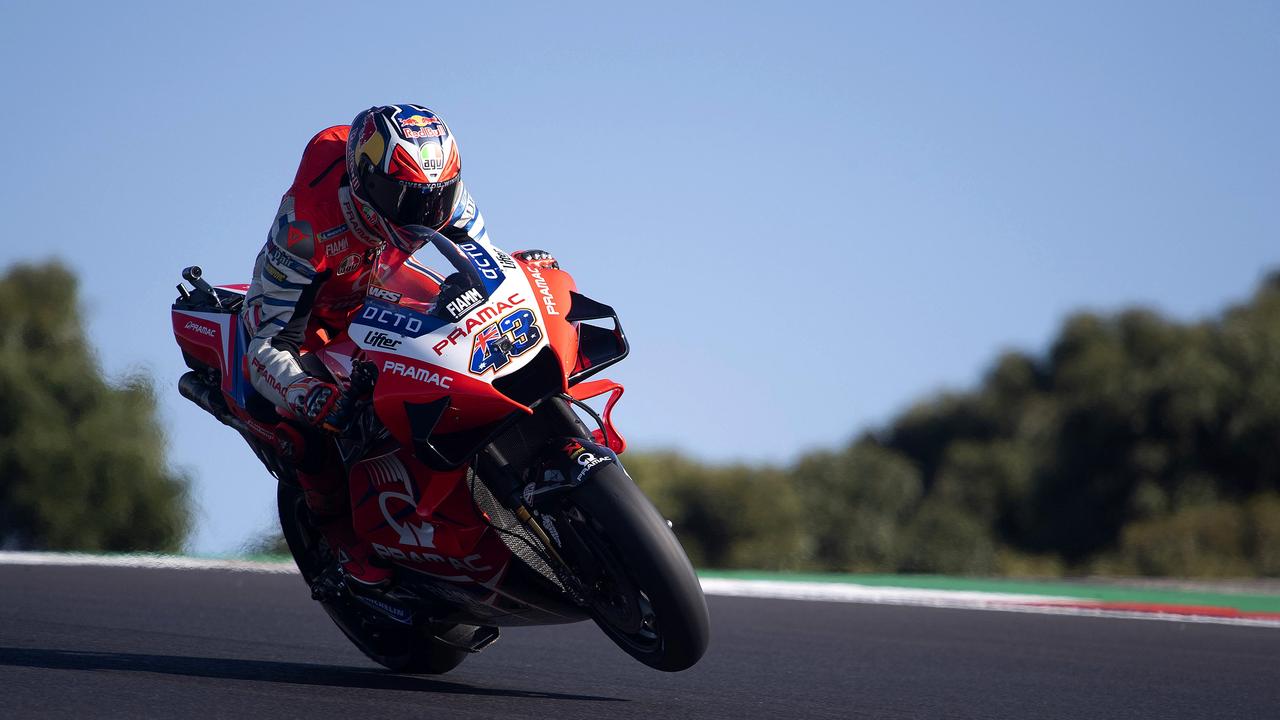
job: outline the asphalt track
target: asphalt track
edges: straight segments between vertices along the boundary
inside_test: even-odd
[[[1204,624],[751,598],[709,597],[713,626],[712,647],[699,666],[675,675],[651,671],[616,649],[592,624],[508,630],[498,642],[444,677],[389,675],[354,650],[308,596],[298,576],[227,571],[94,567],[0,566],[0,718],[73,717],[538,718],[1018,718],[1280,718],[1280,630]]]

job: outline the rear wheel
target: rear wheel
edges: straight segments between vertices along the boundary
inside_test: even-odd
[[[427,629],[395,624],[361,605],[356,600],[344,595],[342,600],[321,603],[333,621],[355,646],[373,661],[395,672],[426,674],[441,674],[452,670],[464,660],[469,653],[446,644],[434,637],[432,632],[444,634],[452,630],[453,625]],[[321,574],[334,563],[320,532],[313,525],[300,489],[282,482],[278,484],[277,500],[282,532],[305,582],[310,587]]]
[[[566,533],[562,552],[582,585],[595,622],[622,649],[645,664],[663,671],[687,670],[703,656],[709,641],[709,616],[702,589],[685,552],[663,518],[616,461],[594,473],[590,481],[570,493],[557,517],[572,534]]]

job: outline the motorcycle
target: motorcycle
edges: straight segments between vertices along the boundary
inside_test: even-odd
[[[240,318],[247,285],[210,286],[197,266],[185,269],[171,313],[175,335],[189,370],[178,382],[181,394],[242,435],[276,480],[280,528],[303,578],[339,629],[370,659],[396,672],[445,673],[498,638],[500,628],[592,621],[620,648],[646,665],[666,672],[688,669],[702,657],[709,640],[709,617],[700,584],[670,525],[636,486],[621,463],[625,442],[610,418],[623,386],[591,377],[627,357],[629,346],[615,310],[578,292],[572,277],[549,258],[514,257],[485,242],[454,243],[430,228],[408,229],[441,253],[456,272],[444,280],[412,261],[380,270],[346,331],[302,359],[310,371],[327,372],[343,391],[326,421],[348,475],[354,528],[395,571],[390,589],[353,591],[342,579],[339,564],[312,519],[294,473],[309,437],[250,387],[246,370],[247,335]],[[600,413],[585,401],[605,399]]]

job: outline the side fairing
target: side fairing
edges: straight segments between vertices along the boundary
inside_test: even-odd
[[[240,330],[239,316],[231,313],[208,312],[174,309],[171,314],[175,338],[183,352],[218,370],[221,380],[221,390],[229,396],[239,405],[243,406],[248,388],[248,381],[241,369],[235,365],[244,355],[244,339]]]

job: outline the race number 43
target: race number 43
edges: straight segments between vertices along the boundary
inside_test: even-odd
[[[470,370],[474,374],[483,374],[490,370],[498,370],[505,366],[514,358],[536,346],[542,336],[533,311],[526,309],[520,309],[505,316],[476,332],[474,336]]]

